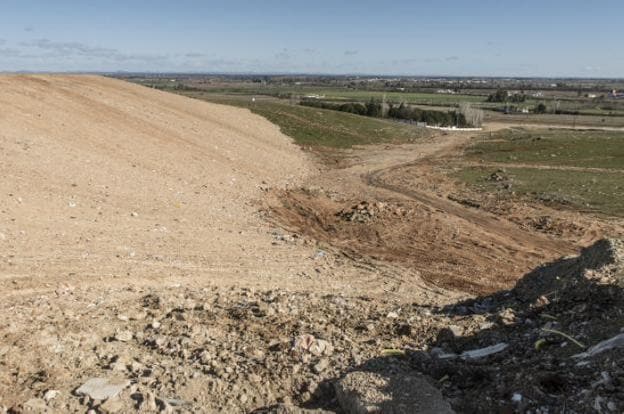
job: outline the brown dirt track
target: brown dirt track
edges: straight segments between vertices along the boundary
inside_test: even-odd
[[[316,191],[288,191],[280,197],[282,205],[275,208],[275,214],[294,229],[337,246],[356,255],[371,257],[398,264],[420,272],[425,280],[438,286],[454,290],[482,294],[510,287],[527,272],[534,267],[577,251],[580,246],[587,245],[604,235],[604,231],[597,231],[592,220],[585,220],[580,231],[563,238],[561,234],[548,234],[520,225],[503,211],[496,213],[463,205],[449,198],[458,187],[436,169],[448,158],[457,156],[472,136],[465,133],[441,134],[424,142],[391,147],[387,146],[357,148],[343,154],[342,168],[330,170],[307,180],[307,187]],[[355,206],[364,201],[373,206],[382,203],[382,211],[363,222],[344,220],[340,213]],[[564,213],[535,206],[525,206],[513,214],[529,217],[547,213],[563,220],[567,226],[572,226],[578,218],[568,216]]]

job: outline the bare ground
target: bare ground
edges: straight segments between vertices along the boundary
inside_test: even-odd
[[[399,370],[427,369],[457,410],[469,412],[520,408],[509,404],[515,377],[490,374],[502,387],[484,392],[490,380],[477,380],[480,371],[471,366],[437,364],[421,358],[437,346],[455,351],[500,339],[510,306],[525,327],[525,308],[494,293],[534,278],[542,263],[560,263],[551,272],[581,277],[582,270],[561,272],[561,257],[573,254],[604,236],[622,235],[622,223],[530,204],[512,205],[480,199],[478,209],[468,201],[481,197],[453,183],[439,170],[447,158],[457,156],[471,135],[445,134],[412,145],[371,146],[313,156],[292,145],[271,123],[244,110],[200,102],[104,78],[90,77],[0,77],[0,174],[0,307],[0,410],[15,412],[271,412],[295,405],[341,412],[332,385],[348,370],[380,364]],[[80,393],[79,387],[94,377],[124,384],[118,396],[102,399]],[[622,408],[622,393],[606,398],[596,386],[575,405],[600,397],[599,406]],[[474,295],[485,295],[488,311],[461,313]],[[554,400],[533,393],[527,407],[559,407]],[[513,371],[527,368],[535,354],[514,358]],[[471,374],[476,388],[467,388],[453,370]],[[609,312],[621,302],[618,290],[603,308]],[[456,327],[467,340],[448,339],[448,326]],[[488,396],[482,406],[469,404],[478,393]],[[564,395],[575,395],[585,384],[566,387]],[[533,334],[517,328],[518,344]],[[606,325],[613,334],[622,311]],[[562,318],[561,323],[572,330],[575,320]],[[598,336],[586,331],[587,341],[597,342]],[[586,319],[598,323],[596,313],[589,312]],[[536,225],[541,217],[549,217],[548,225]],[[330,168],[318,160],[333,160]],[[551,317],[562,309],[547,309]],[[583,381],[595,379],[587,372]]]

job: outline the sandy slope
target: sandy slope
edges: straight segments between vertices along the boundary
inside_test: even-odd
[[[196,278],[228,278],[237,273],[246,277],[270,276],[302,261],[311,252],[294,246],[273,246],[271,230],[257,217],[255,201],[262,195],[262,187],[293,185],[314,168],[307,157],[269,122],[244,110],[197,101],[106,78],[85,76],[2,76],[0,80],[0,269],[0,283],[5,294],[11,291],[24,293],[60,282],[75,283],[86,278],[152,280],[159,276],[182,278],[191,271]]]
[[[295,186],[314,176],[318,167],[274,125],[246,110],[206,103],[106,78],[94,77],[0,76],[0,315],[0,412],[28,407],[36,412],[83,412],[102,403],[77,396],[75,390],[92,377],[120,378],[133,381],[133,387],[124,391],[122,413],[137,404],[130,396],[138,392],[147,403],[149,394],[197,402],[191,412],[205,412],[229,404],[240,412],[288,397],[300,386],[284,384],[286,365],[264,367],[280,377],[268,384],[248,385],[248,371],[228,360],[228,369],[235,367],[238,374],[219,378],[213,368],[191,367],[189,356],[163,354],[139,333],[154,327],[160,316],[142,310],[151,297],[183,307],[192,294],[204,309],[223,308],[220,297],[231,303],[232,324],[244,337],[231,336],[230,327],[217,327],[212,316],[195,326],[203,332],[197,339],[216,341],[215,353],[225,345],[239,348],[247,358],[247,328],[261,333],[251,348],[268,349],[276,337],[288,343],[297,330],[307,331],[305,319],[325,320],[325,308],[347,302],[329,297],[322,303],[303,303],[326,294],[377,295],[427,303],[455,300],[463,295],[425,286],[419,274],[387,264],[346,259],[339,251],[303,237],[294,237],[265,219],[266,204],[277,193],[266,189]],[[268,296],[293,298],[287,308],[280,305],[279,312],[294,328],[285,332],[283,324],[261,318],[240,326],[237,315],[242,302],[255,299],[254,287]],[[164,371],[132,372],[120,362],[114,370],[108,356],[114,359],[134,358]],[[117,333],[131,328],[136,331],[135,341],[118,340]],[[343,367],[338,363],[323,376],[313,375],[315,385]],[[50,389],[60,391],[59,396],[40,405]],[[184,317],[176,320],[176,327],[192,326]],[[246,388],[254,398],[237,398]],[[318,314],[310,316],[302,305],[309,305]],[[187,336],[171,332],[172,342]],[[167,305],[162,316],[173,315]]]

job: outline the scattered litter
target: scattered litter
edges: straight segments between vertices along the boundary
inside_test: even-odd
[[[459,357],[464,360],[473,360],[483,358],[503,351],[508,348],[509,345],[505,343],[501,343],[487,347],[463,352],[461,354],[449,353],[444,352],[441,348],[433,348],[431,352],[433,355],[439,359],[454,359]]]
[[[474,350],[466,351],[461,354],[460,357],[465,360],[472,359],[477,359],[481,358],[501,352],[508,348],[509,345],[505,343],[501,343],[487,347]]]
[[[624,334],[620,334],[607,340],[601,342],[588,349],[587,351],[579,354],[574,355],[573,357],[578,358],[585,358],[590,357],[615,348],[620,348],[624,347]]]

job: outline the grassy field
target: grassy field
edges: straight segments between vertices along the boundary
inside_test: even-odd
[[[624,117],[589,115],[549,114],[504,114],[499,112],[489,111],[485,111],[484,122],[494,122],[520,124],[532,124],[559,125],[572,127],[577,126],[596,127],[601,128],[605,127],[616,128],[620,128],[624,127]]]
[[[372,118],[341,112],[288,104],[288,101],[259,97],[253,103],[250,96],[242,96],[222,95],[203,92],[179,91],[178,93],[201,100],[247,108],[253,112],[266,118],[280,127],[283,133],[291,137],[300,145],[321,146],[339,148],[348,148],[355,145],[382,143],[398,143],[411,142],[431,135],[430,131],[410,125],[386,120]]]
[[[390,91],[385,92],[381,91],[357,90],[341,87],[285,86],[258,86],[254,84],[232,86],[212,86],[206,91],[212,94],[254,96],[280,96],[284,97],[290,95],[301,97],[312,95],[317,96],[322,96],[324,100],[335,101],[354,101],[365,102],[373,98],[381,100],[385,95],[386,102],[399,103],[403,102],[408,103],[427,105],[456,106],[460,102],[485,103],[486,97],[477,95],[459,94],[417,93],[412,92]],[[182,84],[160,80],[147,83],[160,89],[177,92],[176,88],[183,90],[186,84]]]
[[[365,101],[373,97],[377,99],[381,99],[385,98],[387,102],[391,102],[398,103],[403,102],[407,103],[433,105],[455,105],[461,102],[468,102],[479,103],[484,102],[486,98],[482,96],[470,95],[462,95],[427,93],[395,92],[383,92],[375,91],[353,90],[329,89],[323,89],[319,90],[310,90],[310,93],[317,94],[321,96],[325,96],[326,100]]]
[[[555,129],[547,130],[534,130],[515,128],[501,131],[490,136],[486,135],[481,139],[466,152],[468,158],[493,162],[524,163],[551,166],[589,167],[624,170],[624,132],[588,130]]]
[[[510,114],[502,113],[507,104],[487,102],[487,95],[494,90],[469,90],[468,93],[448,94],[429,92],[419,92],[399,91],[394,88],[385,91],[378,89],[370,90],[365,88],[355,89],[342,85],[328,86],[319,86],[271,83],[263,84],[255,82],[225,81],[172,80],[154,78],[133,80],[141,84],[176,93],[185,93],[194,92],[230,96],[234,102],[235,98],[247,99],[251,96],[281,98],[287,102],[292,97],[299,99],[309,96],[316,96],[324,101],[337,102],[366,102],[373,98],[396,104],[403,102],[409,104],[431,109],[448,111],[457,108],[462,102],[468,102],[479,108],[485,109],[485,122],[502,122],[575,126],[624,127],[624,106],[623,102],[607,101],[602,102],[572,95],[568,96],[550,96],[539,98],[529,97],[524,103],[508,104],[517,111]],[[546,114],[520,113],[521,109],[532,110],[542,103],[546,105]],[[556,108],[567,113],[554,114]]]
[[[466,160],[507,165],[502,172],[497,173],[503,177],[501,181],[488,179],[499,168],[494,166],[467,166],[455,173],[455,177],[480,191],[495,193],[505,197],[525,197],[548,204],[613,216],[624,217],[624,132],[557,130],[530,130],[514,129],[501,131],[491,136],[485,135],[466,151]]]

